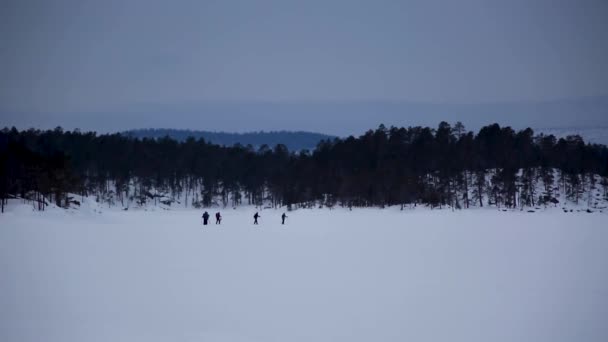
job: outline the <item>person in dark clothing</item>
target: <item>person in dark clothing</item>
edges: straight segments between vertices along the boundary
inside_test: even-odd
[[[221,224],[221,221],[222,217],[220,213],[221,212],[217,212],[215,215],[216,219],[216,224]]]
[[[257,226],[258,222],[258,218],[261,217],[258,213],[257,211],[254,216],[254,224],[256,224]]]
[[[285,219],[287,218],[287,216],[284,212],[282,215],[282,225],[286,224],[285,223]]]
[[[210,215],[209,215],[207,211],[205,211],[202,216],[203,220],[203,224],[206,225],[208,224],[208,220]]]

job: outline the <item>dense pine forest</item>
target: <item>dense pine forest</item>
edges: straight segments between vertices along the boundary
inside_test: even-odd
[[[458,122],[454,126],[442,121],[436,129],[425,127],[387,128],[383,125],[360,136],[320,141],[313,151],[290,152],[284,145],[254,147],[239,145],[224,147],[193,138],[177,141],[167,137],[155,139],[130,137],[120,134],[98,135],[94,132],[66,131],[59,128],[49,131],[4,129],[0,132],[0,196],[3,210],[7,199],[19,199],[32,202],[41,211],[51,202],[61,207],[78,207],[80,197],[93,196],[99,201],[110,206],[146,205],[152,203],[184,207],[237,206],[243,204],[296,207],[329,206],[366,207],[370,206],[413,205],[459,208],[488,205],[510,208],[555,205],[565,200],[577,203],[587,201],[591,206],[608,201],[608,148],[603,145],[586,144],[579,135],[558,139],[551,135],[535,135],[531,129],[518,131],[495,124],[481,128],[475,135]],[[602,194],[593,196],[592,189]],[[558,198],[561,192],[567,198]]]

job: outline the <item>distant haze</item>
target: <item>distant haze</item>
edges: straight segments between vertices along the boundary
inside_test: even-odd
[[[356,134],[382,122],[388,125],[436,125],[439,120],[462,121],[473,128],[494,121],[520,126],[608,125],[604,96],[608,95],[608,4],[605,0],[522,0],[406,1],[314,0],[306,1],[262,0],[208,1],[114,0],[100,1],[78,0],[4,0],[0,16],[0,126],[47,128],[57,126],[102,131],[120,131],[132,128],[158,127],[232,131],[273,130],[306,130],[339,135]]]
[[[481,104],[463,105],[384,102],[288,103],[268,103],[254,102],[232,103],[210,103],[188,106],[146,106],[128,111],[101,112],[82,115],[78,113],[36,114],[25,113],[9,116],[0,121],[1,126],[16,126],[22,130],[30,127],[53,128],[59,125],[67,129],[77,128],[102,132],[114,132],[140,128],[169,128],[233,132],[272,131],[286,130],[293,131],[308,131],[341,136],[358,135],[369,129],[374,129],[381,123],[387,126],[427,126],[436,127],[440,121],[454,122],[461,121],[471,130],[496,122],[502,125],[508,125],[518,129],[529,127],[538,128],[567,128],[608,127],[608,96],[565,101]]]

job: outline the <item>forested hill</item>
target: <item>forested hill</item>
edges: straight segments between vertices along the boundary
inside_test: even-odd
[[[271,147],[281,144],[286,146],[290,151],[313,150],[321,140],[332,139],[335,137],[318,133],[298,131],[282,131],[235,133],[172,129],[136,129],[124,132],[123,134],[130,137],[139,138],[152,138],[159,139],[167,136],[179,142],[184,142],[187,138],[192,137],[196,139],[202,138],[207,142],[223,146],[233,146],[236,144],[240,144],[244,146],[251,145],[256,149],[264,145]]]

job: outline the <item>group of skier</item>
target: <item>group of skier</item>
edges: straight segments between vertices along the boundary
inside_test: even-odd
[[[205,211],[202,216],[204,226],[205,225],[207,225],[210,216],[208,212],[206,211]],[[216,220],[216,224],[221,224],[221,221],[222,217],[219,211],[215,214]]]
[[[202,216],[203,221],[203,225],[208,225],[208,222],[210,217],[209,212],[205,211]],[[216,225],[221,224],[222,217],[219,211],[215,214],[216,220]],[[258,219],[262,216],[257,212],[253,215],[254,221],[253,225],[258,225]],[[282,220],[282,225],[286,224],[285,223],[285,219],[288,217],[287,216],[284,212],[281,216]]]

